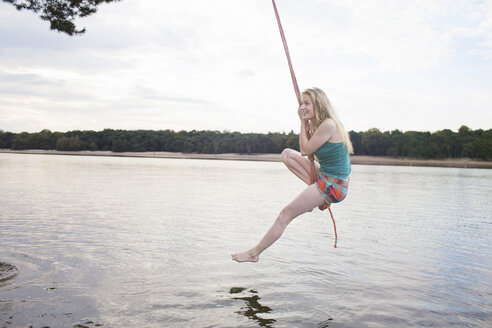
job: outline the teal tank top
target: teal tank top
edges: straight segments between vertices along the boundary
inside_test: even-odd
[[[320,172],[326,175],[334,178],[343,179],[348,179],[351,172],[351,164],[349,155],[347,150],[343,142],[336,143],[326,142],[319,149],[315,151],[315,154],[319,160],[320,166]]]

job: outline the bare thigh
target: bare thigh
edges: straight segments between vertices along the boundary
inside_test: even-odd
[[[286,148],[288,149],[284,149],[281,155],[281,158],[283,162],[291,172],[293,172],[296,176],[309,185],[311,184],[311,163],[309,159],[301,155],[301,153],[292,149]],[[319,163],[315,162],[316,176],[319,171]]]
[[[325,199],[320,193],[316,185],[317,184],[311,184],[283,209],[286,218],[289,222],[296,217],[304,213],[312,211],[315,208],[325,203]]]

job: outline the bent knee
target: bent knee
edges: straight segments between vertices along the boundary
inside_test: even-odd
[[[290,149],[288,148],[287,148],[283,150],[280,155],[281,161],[285,163],[288,160],[289,154]]]
[[[285,148],[282,152],[280,157],[281,157],[282,162],[286,163],[292,156],[295,152],[295,151],[289,148]]]

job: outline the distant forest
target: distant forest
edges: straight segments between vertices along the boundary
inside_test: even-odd
[[[63,151],[96,150],[119,152],[155,152],[159,151],[193,153],[205,153],[209,154],[230,153],[254,154],[265,153],[280,153],[285,147],[299,150],[298,135],[293,132],[287,133],[270,133],[266,134],[220,131],[182,131],[162,130],[158,131],[148,130],[120,130],[106,129],[102,131],[84,131],[52,132],[46,129],[36,133],[15,133],[0,131],[0,148],[16,150],[30,149],[59,150]],[[457,132],[447,129],[434,132],[402,131],[396,130],[382,132],[378,129],[374,128],[364,132],[349,132],[354,147],[355,155],[368,155],[433,159],[454,158],[475,158],[487,160],[492,160],[492,129],[486,130],[472,130],[466,126],[461,126]]]

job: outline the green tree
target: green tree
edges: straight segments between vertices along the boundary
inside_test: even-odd
[[[56,134],[53,134],[50,130],[46,129],[43,129],[42,131],[37,134],[37,144],[38,148],[46,150],[55,148],[56,147],[57,137],[56,139]]]
[[[21,132],[23,133],[16,134],[13,139],[12,142],[12,149],[14,150],[18,150],[29,149],[29,144],[28,146],[29,141],[28,139],[29,137],[29,133],[25,132]]]
[[[105,129],[97,134],[97,148],[100,150],[105,151],[112,150],[112,146],[113,136],[114,130],[110,129]]]
[[[426,133],[418,131],[405,131],[403,138],[403,142],[402,149],[403,156],[413,157],[415,158],[426,157],[426,152],[427,152],[426,148],[429,142],[430,133],[426,131]]]
[[[480,133],[476,139],[472,143],[474,151],[473,153],[473,157],[476,157],[481,159],[488,160],[492,159],[492,129],[490,129]]]
[[[382,133],[378,128],[372,128],[366,132],[362,135],[361,142],[363,154],[368,155],[374,155],[379,156],[386,155],[386,151],[388,147],[388,143],[389,139],[387,134]]]
[[[57,140],[56,145],[56,150],[63,151],[77,151],[81,150],[81,143],[80,139],[78,135],[74,135],[76,136],[63,136]]]
[[[290,135],[287,140],[286,143],[286,147],[289,148],[299,151],[299,136],[297,135]]]
[[[29,10],[40,14],[40,18],[50,22],[50,29],[65,33],[69,35],[80,34],[85,33],[85,28],[81,29],[77,29],[77,27],[74,23],[74,20],[80,17],[85,17],[95,13],[99,4],[112,2],[121,0],[4,0],[2,1],[12,5],[19,10]]]
[[[15,134],[10,132],[5,132],[2,130],[0,130],[0,149],[10,149],[12,146],[12,144]]]
[[[361,155],[362,153],[362,141],[361,143],[363,132],[360,132],[350,131],[349,134],[350,139],[352,143],[354,150],[354,155]]]
[[[457,140],[458,145],[459,145],[457,150],[458,154],[457,153],[458,157],[461,157],[465,156],[464,153],[464,145],[466,144],[473,143],[475,136],[472,130],[468,127],[464,125],[462,125],[458,130]]]
[[[127,140],[122,137],[120,137],[112,141],[112,151],[115,152],[124,152],[131,151],[131,145],[128,140]]]
[[[134,131],[106,129],[100,132],[90,131],[84,131],[52,132],[46,129],[36,133],[23,132],[16,134],[0,130],[0,147],[16,150],[23,149],[93,150],[111,150],[116,152],[131,151],[164,151],[210,153],[279,153],[286,147],[298,150],[298,140],[299,136],[292,131],[288,134],[282,133],[273,133],[263,134],[253,133],[243,134],[239,132],[220,131],[181,131],[177,132],[170,130],[159,131],[143,130]],[[465,126],[461,126],[456,133],[448,129],[432,133],[428,132],[408,131],[403,133],[397,130],[382,132],[377,129],[371,129],[365,132],[358,132],[350,131],[350,136],[355,149],[355,154],[359,154],[383,156],[401,156],[431,158],[454,158],[458,157],[479,158],[488,160],[492,158],[492,130],[472,130]]]
[[[389,135],[389,139],[388,148],[386,152],[386,155],[395,157],[400,156],[402,155],[403,133],[399,130],[392,130]]]

